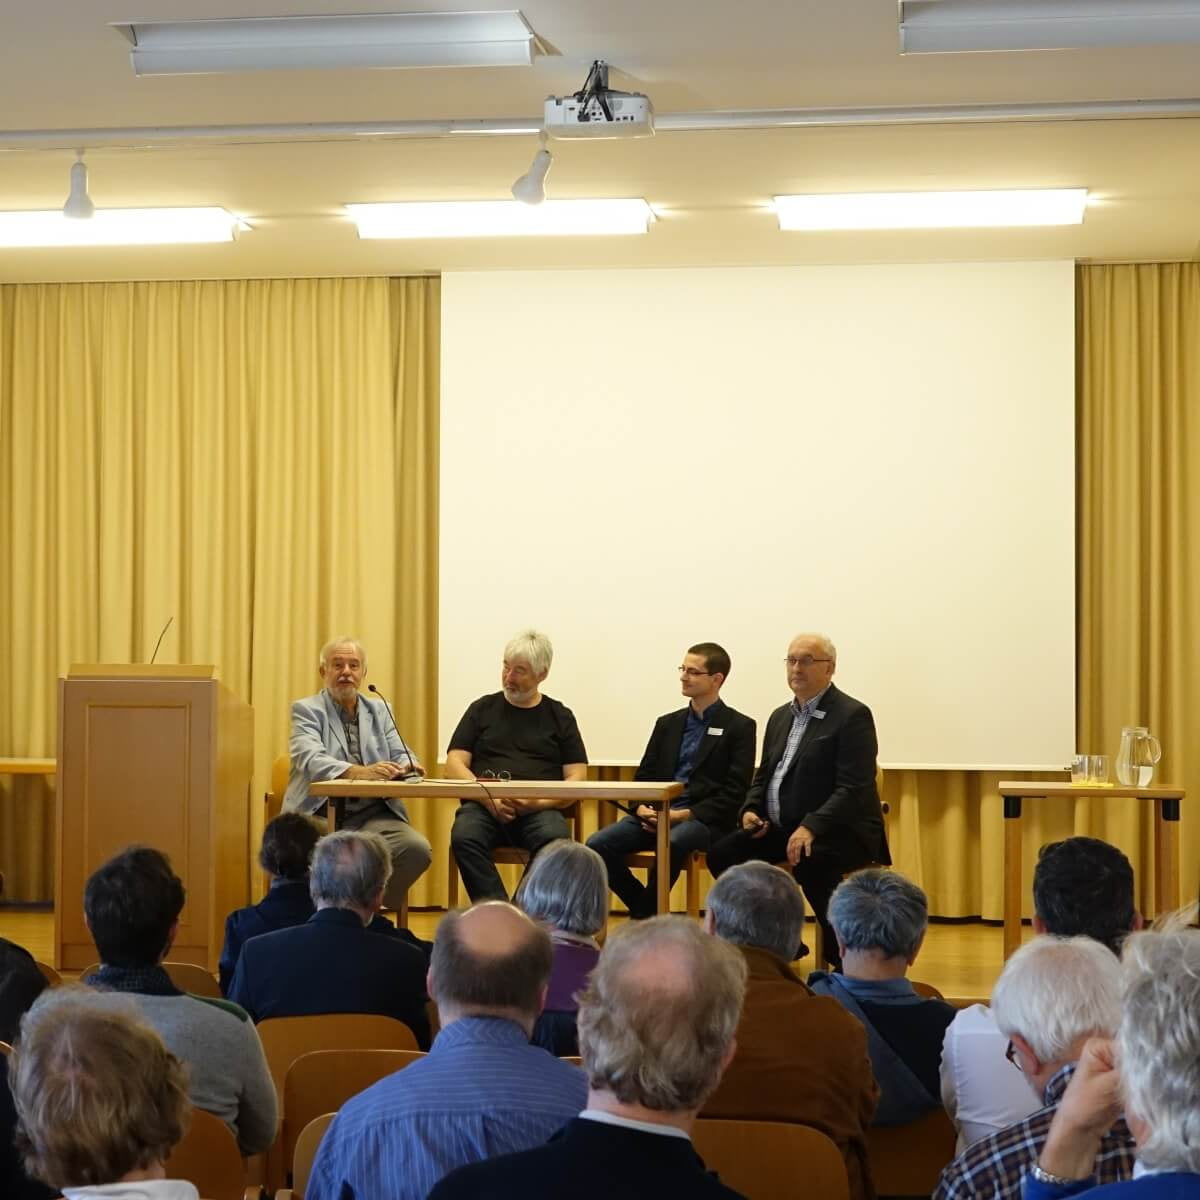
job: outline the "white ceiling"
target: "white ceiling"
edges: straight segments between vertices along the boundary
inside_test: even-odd
[[[640,238],[360,242],[340,206],[353,201],[505,197],[537,146],[534,136],[177,145],[89,150],[92,197],[100,207],[223,204],[254,226],[235,244],[204,247],[0,250],[0,281],[387,274],[498,267],[705,265],[1028,258],[1155,260],[1194,258],[1200,238],[1200,118],[1152,120],[660,133],[650,140],[556,145],[548,190],[556,197],[641,195],[661,213],[649,235]],[[61,207],[73,155],[66,149],[4,150],[33,130],[457,118],[537,117],[545,96],[575,91],[594,56],[614,63],[613,85],[647,91],[659,114],[718,110],[1183,98],[1200,95],[1200,46],[1003,54],[899,56],[896,0],[535,0],[520,6],[535,31],[558,52],[531,67],[484,70],[338,71],[134,78],[125,40],[107,25],[147,15],[130,0],[43,0],[6,19],[0,59],[0,209]],[[1082,227],[1046,230],[781,234],[765,204],[778,192],[1086,185],[1097,197]],[[386,0],[252,0],[218,9],[199,0],[157,0],[154,19],[401,10]],[[511,0],[414,0],[409,10],[512,7]]]

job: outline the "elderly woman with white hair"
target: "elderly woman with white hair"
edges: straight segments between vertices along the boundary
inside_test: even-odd
[[[1088,1042],[1052,1123],[1041,1156],[1024,1182],[1024,1200],[1052,1200],[1085,1192],[1098,1200],[1176,1200],[1200,1196],[1200,931],[1180,930],[1135,934],[1125,943],[1122,971],[1122,1012],[1116,1040],[1096,1038]],[[1095,1188],[1092,1172],[1100,1137],[1122,1109],[1137,1146],[1134,1179]]]
[[[578,994],[585,987],[601,953],[596,937],[607,922],[607,872],[600,854],[586,846],[566,839],[551,843],[537,856],[515,894],[515,902],[528,916],[549,928],[553,947],[553,961],[544,1008],[535,1025],[531,1041],[558,1056],[574,1056],[579,1054],[577,1030]]]

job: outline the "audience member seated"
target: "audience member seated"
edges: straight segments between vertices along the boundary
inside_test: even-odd
[[[625,925],[609,938],[579,1004],[579,1038],[589,1086],[586,1109],[546,1145],[455,1170],[430,1193],[430,1200],[561,1200],[663,1200],[668,1197],[733,1198],[739,1196],[706,1170],[689,1139],[693,1122],[732,1058],[746,980],[745,958],[717,938],[707,937],[687,918],[664,916]]]
[[[578,1006],[576,998],[601,954],[596,938],[607,921],[607,880],[604,862],[595,850],[569,840],[559,840],[542,849],[515,893],[514,902],[528,915],[548,928],[553,946],[553,960],[545,1005],[534,1027],[532,1042],[559,1056],[578,1056],[576,1016]]]
[[[724,871],[708,894],[705,929],[740,949],[749,971],[744,1008],[732,1063],[703,1109],[702,1117],[793,1122],[814,1127],[835,1141],[845,1159],[852,1198],[867,1200],[873,1195],[867,1161],[866,1131],[872,1120],[878,1096],[863,1026],[831,997],[816,997],[787,964],[796,957],[804,926],[805,906],[799,888],[789,873],[765,863],[749,862]]]
[[[874,1124],[882,1126],[904,1124],[940,1107],[939,1066],[944,1032],[956,1011],[942,1000],[919,996],[906,976],[922,945],[928,922],[927,900],[924,891],[896,871],[872,868],[853,873],[836,888],[829,902],[828,920],[834,931],[842,964],[842,974],[812,973],[808,982],[816,993],[833,997],[863,1024],[880,1097]]]
[[[321,1141],[304,1200],[345,1200],[349,1197],[424,1200],[432,1186],[448,1172],[464,1164],[541,1144],[584,1107],[588,1086],[581,1070],[528,1043],[544,999],[553,959],[547,932],[508,902],[484,902],[462,913],[449,912],[437,928],[429,976],[430,987],[442,1025],[428,1056],[370,1087],[344,1105]]]
[[[1122,1012],[1116,1042],[1093,1038],[1084,1048],[1077,1070],[1057,1110],[1038,1163],[1027,1180],[1024,1193],[1028,1200],[1052,1200],[1086,1191],[1088,1195],[1123,1200],[1179,1200],[1200,1196],[1200,987],[1200,933],[1184,930],[1142,934],[1128,940],[1124,951]],[[1134,1179],[1088,1192],[1097,1181],[1093,1171],[1107,1131],[1122,1109],[1137,1145]]]
[[[396,939],[383,937],[367,928],[383,904],[393,863],[385,840],[375,832],[342,830],[319,839],[311,861],[310,892],[316,910],[306,923],[251,938],[242,949],[228,995],[257,1022],[270,1018],[335,1013],[370,1013],[393,1017],[411,1027],[421,1049],[428,1049],[430,1036],[426,1010],[426,960],[417,949]]]
[[[1128,858],[1116,848],[1092,837],[1075,837],[1043,846],[1033,875],[1034,932],[1062,937],[1089,936],[1109,947],[1117,955],[1123,939],[1143,923],[1134,903],[1134,874]],[[1039,1100],[1003,1059],[1007,1041],[997,1028],[992,1011],[985,1005],[975,1005],[958,1012],[946,1032],[941,1063],[941,1093],[946,1110],[959,1130],[958,1153],[974,1142],[1018,1122],[1037,1109]]]
[[[1006,1057],[1040,1099],[1043,1106],[1019,1123],[976,1142],[944,1169],[934,1194],[935,1200],[962,1200],[975,1197],[999,1200],[1020,1196],[1022,1178],[1039,1157],[1054,1115],[1089,1037],[1112,1037],[1120,1017],[1120,968],[1117,959],[1097,941],[1084,937],[1062,939],[1041,935],[1015,952],[1006,964],[992,993],[992,1007],[998,1027],[1007,1041]],[[1133,1164],[1133,1139],[1123,1120],[1107,1127],[1094,1160],[1095,1170],[1104,1183],[1129,1177]]]
[[[277,1116],[276,1094],[258,1035],[247,1014],[233,1003],[185,994],[176,987],[160,964],[173,944],[185,898],[184,888],[164,854],[149,847],[130,847],[97,869],[85,884],[84,917],[101,958],[101,967],[83,981],[108,993],[125,993],[133,999],[145,1020],[156,1029],[170,1051],[188,1066],[189,1091],[194,1106],[220,1117],[234,1132],[245,1156],[263,1152],[274,1139]],[[114,1004],[125,1004],[116,994],[110,996]]]
[[[11,1062],[14,1098],[19,1119],[16,1141],[29,1172],[73,1200],[197,1200],[197,1189],[189,1182],[165,1179],[164,1162],[184,1133],[190,1113],[185,1068],[131,1004],[118,1008],[97,1002],[97,997],[72,986],[48,993],[27,1015]]]

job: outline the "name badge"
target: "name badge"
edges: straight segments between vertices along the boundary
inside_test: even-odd
[[[707,732],[709,736],[722,736],[724,731],[722,727],[710,727]]]

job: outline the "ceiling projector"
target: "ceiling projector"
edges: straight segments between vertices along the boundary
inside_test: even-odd
[[[618,91],[608,88],[608,65],[600,59],[593,63],[582,89],[570,96],[549,96],[544,105],[544,128],[548,136],[558,139],[602,139],[642,137],[653,135],[653,106],[645,94]]]

